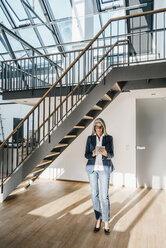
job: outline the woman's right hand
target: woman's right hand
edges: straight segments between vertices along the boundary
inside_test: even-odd
[[[92,157],[96,156],[95,148],[92,152]]]

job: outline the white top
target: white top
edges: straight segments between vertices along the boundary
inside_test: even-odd
[[[96,154],[95,167],[94,165],[94,170],[98,170],[103,171],[104,169],[102,161],[102,154],[98,154],[97,156]],[[102,146],[102,142],[104,134],[102,134],[101,138],[100,136],[100,141],[97,135],[96,136],[96,146]]]

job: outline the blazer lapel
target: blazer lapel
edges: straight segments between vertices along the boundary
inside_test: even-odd
[[[96,147],[96,135],[93,135],[92,138],[92,142],[94,147]]]
[[[106,136],[104,134],[102,141],[102,146],[105,146],[105,140]]]

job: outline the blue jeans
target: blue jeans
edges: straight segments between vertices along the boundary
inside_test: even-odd
[[[91,191],[91,195],[94,211],[96,219],[101,219],[102,217],[100,202],[99,197],[99,189],[98,182],[99,180],[100,188],[101,200],[102,204],[103,216],[103,222],[108,222],[110,218],[110,211],[109,192],[109,186],[110,174],[107,174],[103,171],[94,171],[91,173],[87,173],[89,179]]]

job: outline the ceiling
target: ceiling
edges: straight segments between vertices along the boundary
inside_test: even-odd
[[[61,51],[71,50],[73,44],[72,35],[72,24],[75,18],[78,24],[83,16],[78,15],[74,18],[73,11],[77,14],[78,10],[75,2],[80,2],[85,0],[42,0],[0,0],[0,60],[5,60],[26,57],[34,55],[46,54]],[[91,7],[92,9],[90,14],[85,14],[84,18],[88,18],[93,15],[93,30],[95,35],[111,17],[125,15],[127,10],[131,10],[133,9],[138,11],[149,5],[149,1],[137,0],[128,1],[124,0],[88,0],[88,3],[91,3]],[[76,42],[84,44],[85,40],[79,40]]]

